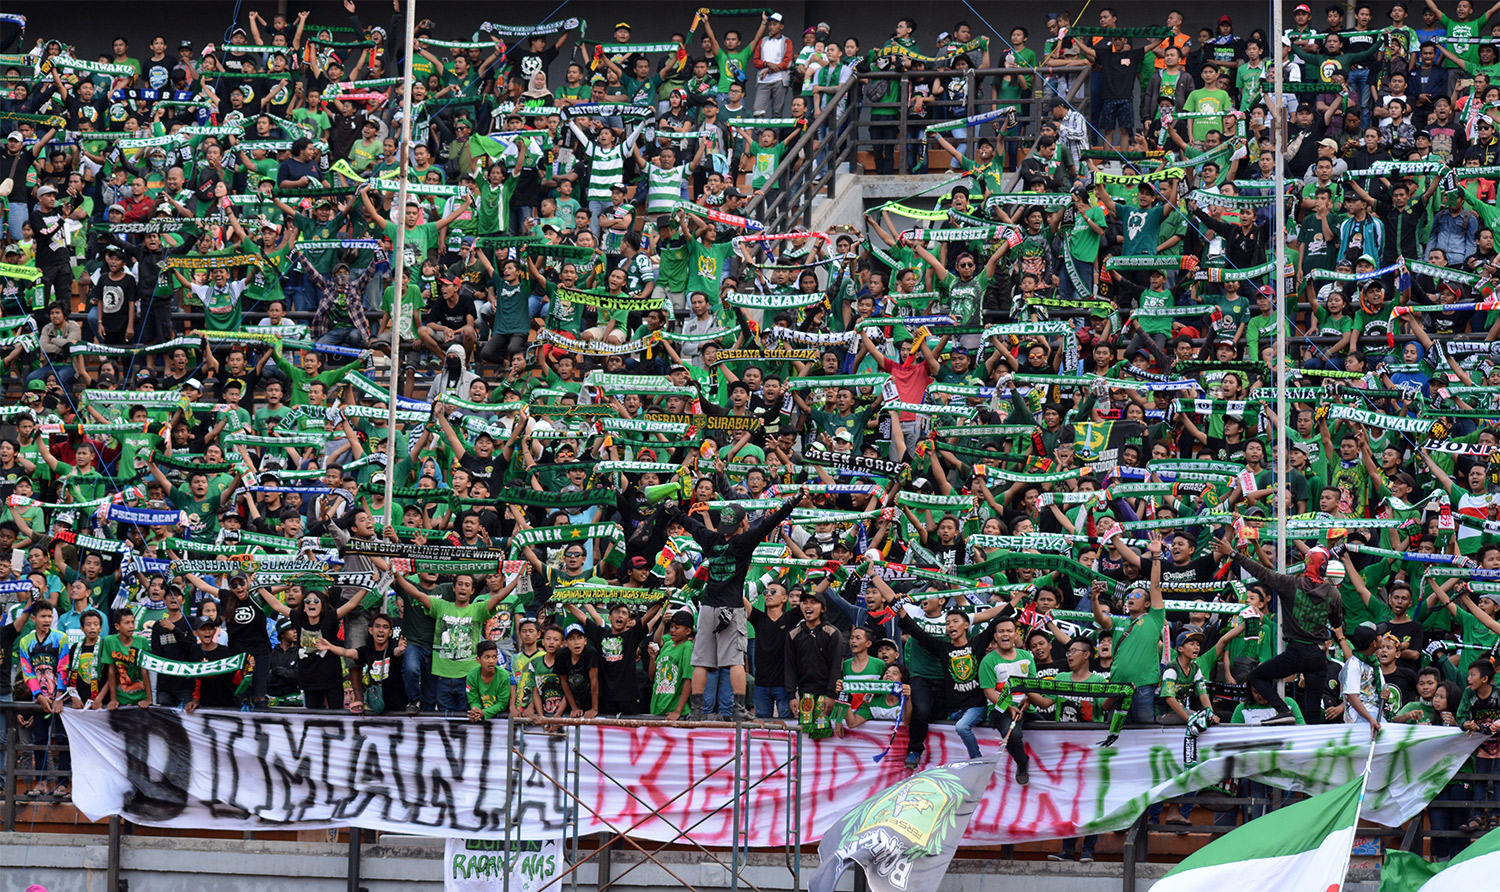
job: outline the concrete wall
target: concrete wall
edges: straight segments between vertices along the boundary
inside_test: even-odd
[[[4,4],[4,11],[28,16],[27,47],[37,38],[57,38],[74,44],[87,56],[108,51],[115,35],[129,39],[133,57],[146,58],[150,39],[159,33],[167,38],[172,54],[180,38],[193,39],[198,47],[226,39],[236,4],[190,0],[26,0]],[[1045,34],[1045,13],[1058,9],[1079,10],[1081,2],[967,4],[950,0],[913,4],[896,0],[779,0],[767,4],[784,12],[788,32],[796,40],[804,28],[826,21],[838,37],[857,36],[865,46],[885,41],[900,17],[914,14],[918,25],[917,38],[924,47],[931,47],[937,34],[966,19],[976,31],[1007,39],[1018,24],[1030,30],[1032,47],[1039,50]],[[418,15],[437,21],[441,37],[452,38],[488,19],[514,24],[575,15],[588,20],[593,39],[608,38],[613,24],[622,19],[631,22],[637,41],[662,41],[672,32],[686,29],[700,3],[675,0],[639,0],[624,2],[518,0],[501,5],[470,0],[418,0]],[[1269,30],[1269,8],[1266,3],[1228,0],[1212,4],[1183,3],[1178,0],[1110,0],[1125,27],[1161,24],[1168,10],[1181,7],[1189,31],[1213,26],[1220,14],[1231,14],[1245,37],[1257,26]],[[313,24],[342,25],[348,23],[340,2],[313,0],[283,3],[291,13],[310,8]],[[358,0],[359,12],[365,24],[390,27],[391,6],[383,0]],[[244,26],[252,8],[268,19],[277,8],[275,0],[244,3],[238,24]],[[728,20],[752,34],[757,22],[747,17]],[[1081,24],[1097,25],[1098,6],[1092,6]],[[998,41],[992,48],[997,65],[1004,51]],[[1288,21],[1293,2],[1285,3]],[[726,6],[755,6],[736,2]]]
[[[128,836],[123,840],[122,877],[132,892],[342,892],[347,888],[347,845],[316,842],[279,842]],[[36,882],[51,892],[114,892],[106,889],[108,845],[102,836],[10,833],[0,835],[0,888],[19,891]],[[938,892],[978,892],[1022,888],[1029,892],[1118,892],[1122,884],[1121,864],[1109,862],[1084,864],[963,858],[955,861]],[[371,892],[440,892],[441,840],[384,835],[379,843],[363,847],[361,886]],[[728,872],[701,853],[673,851],[662,856],[672,874],[654,864],[624,872],[640,858],[629,848],[612,853],[615,888],[665,890],[683,887],[673,875],[705,892],[728,889]],[[748,882],[763,890],[790,890],[792,881],[782,854],[756,854],[742,874],[741,888]],[[1136,889],[1146,892],[1170,865],[1140,864]],[[1352,873],[1346,892],[1376,892],[1378,881],[1367,871]],[[595,889],[598,874],[594,864],[587,864],[578,873],[579,888]],[[816,865],[816,856],[804,856],[800,888],[804,888]],[[852,890],[852,879],[846,876],[839,889]],[[560,890],[572,887],[559,883],[551,888]]]

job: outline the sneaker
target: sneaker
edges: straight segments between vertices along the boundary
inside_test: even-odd
[[[904,765],[907,770],[915,770],[920,762],[921,754],[915,753],[910,753],[905,757]]]
[[[1296,724],[1296,718],[1290,709],[1284,709],[1276,713],[1272,718],[1267,720],[1262,723],[1264,725],[1292,725]]]
[[[421,705],[420,701],[410,701],[405,709],[408,716],[415,716],[421,713]]]
[[[1078,861],[1081,863],[1092,863],[1094,860],[1094,855],[1090,852],[1085,852],[1079,855]]]
[[[1062,853],[1051,853],[1047,855],[1047,860],[1057,862],[1064,862],[1070,860],[1066,854]]]
[[[1018,766],[1015,775],[1015,781],[1020,786],[1026,786],[1029,782],[1029,771],[1027,767]]]

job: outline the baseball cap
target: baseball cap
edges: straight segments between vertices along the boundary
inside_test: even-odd
[[[853,434],[846,428],[840,428],[836,433],[834,439],[852,443],[854,439]]]
[[[614,26],[616,30],[622,29],[631,30],[630,23],[621,21],[623,22],[619,22]]]
[[[19,130],[11,130],[7,136],[7,140],[24,141],[24,136]]]
[[[745,517],[745,512],[743,508],[737,505],[730,505],[721,509],[719,517],[719,528],[727,530],[731,530],[738,526]]]
[[[26,390],[29,392],[46,392],[46,386],[44,381],[37,379],[33,379],[27,383]]]
[[[1367,253],[1361,255],[1356,262],[1366,262],[1377,266],[1376,259],[1371,255]]]
[[[769,21],[782,22],[783,20],[783,15],[778,12],[772,12],[768,18]]]
[[[218,623],[217,619],[208,617],[202,617],[194,624],[195,629],[218,628]]]
[[[38,196],[48,194],[57,194],[57,189],[51,185],[44,185],[35,191]]]
[[[583,626],[577,623],[573,623],[568,625],[565,631],[565,638],[575,634],[584,635],[586,634]]]
[[[1338,150],[1338,143],[1334,140],[1330,138],[1325,138],[1319,141],[1318,146],[1327,147],[1334,150]]]
[[[1311,13],[1310,7],[1306,4],[1299,4],[1294,8],[1294,12],[1306,12]]]
[[[1229,15],[1225,14],[1220,17],[1218,21],[1220,25],[1227,23],[1232,24],[1232,20]]]
[[[1175,639],[1174,647],[1179,648],[1183,647],[1188,641],[1196,639],[1201,643],[1206,641],[1206,637],[1202,631],[1189,628],[1178,633]]]
[[[197,378],[189,378],[182,386],[193,388],[201,391],[203,387],[202,383]]]
[[[647,559],[643,556],[637,555],[630,558],[628,562],[629,569],[646,569],[649,565]]]

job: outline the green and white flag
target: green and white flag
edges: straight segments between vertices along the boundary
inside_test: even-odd
[[[1340,787],[1258,818],[1201,848],[1152,885],[1153,892],[1200,892],[1208,888],[1220,892],[1261,892],[1284,889],[1317,892],[1341,889],[1356,831],[1365,778],[1357,777]]]
[[[1420,854],[1392,849],[1387,850],[1381,873],[1379,892],[1446,892],[1450,890],[1477,890],[1494,887],[1496,875],[1500,875],[1500,829],[1488,833],[1470,845],[1460,854],[1448,862],[1430,863]]]

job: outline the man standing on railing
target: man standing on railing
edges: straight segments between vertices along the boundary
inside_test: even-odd
[[[795,58],[795,50],[790,40],[783,33],[783,15],[777,12],[769,15],[765,22],[767,34],[756,43],[752,63],[757,71],[757,89],[753,104],[753,115],[776,117],[782,114],[786,107],[790,89],[790,70]]]
[[[745,659],[747,647],[746,617],[743,594],[753,551],[775,528],[790,517],[794,507],[807,497],[807,489],[803,487],[777,510],[751,525],[742,508],[734,506],[725,507],[717,517],[714,528],[709,527],[679,508],[672,516],[702,548],[704,557],[700,570],[708,575],[700,602],[693,656],[693,691],[690,697],[692,720],[702,720],[705,708],[703,701],[709,671],[728,667],[735,696],[734,719],[740,721],[754,718],[753,710],[746,701]]]

